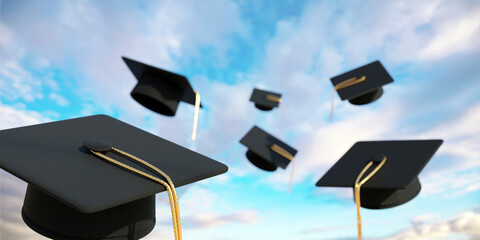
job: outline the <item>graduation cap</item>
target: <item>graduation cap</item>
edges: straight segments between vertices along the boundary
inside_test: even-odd
[[[257,167],[266,171],[275,171],[279,167],[285,169],[293,159],[297,152],[297,150],[291,147],[275,137],[256,126],[255,126],[239,141],[244,145],[249,148],[246,154],[248,160]]]
[[[255,88],[254,89],[251,96],[250,101],[255,103],[255,106],[259,109],[265,111],[269,111],[273,109],[274,107],[278,107],[281,101],[282,101],[281,96],[281,94],[262,90]]]
[[[376,61],[342,74],[331,78],[331,81],[342,100],[348,99],[350,103],[357,105],[361,105],[370,103],[378,99],[383,93],[382,86],[394,81],[379,61]]]
[[[195,91],[194,91],[187,78],[183,76],[124,57],[122,58],[136,78],[138,82],[134,89],[132,90],[131,95],[138,103],[151,110],[160,114],[168,116],[174,116],[178,107],[180,101],[195,105],[194,130],[192,134],[192,139],[195,139],[198,111],[198,109],[203,107],[200,102],[200,95]]]
[[[374,141],[358,142],[352,146],[348,152],[316,183],[316,186],[341,187],[355,187],[355,181],[362,171],[372,161],[372,165],[363,175],[367,175],[385,159],[383,165],[369,180],[365,182],[360,191],[362,207],[372,209],[381,209],[394,207],[407,202],[414,198],[420,191],[421,185],[417,176],[432,157],[442,143],[442,140],[411,140],[407,141]]]
[[[26,224],[35,231],[47,237],[57,239],[138,239],[148,234],[155,226],[155,194],[164,191],[169,188],[151,180],[148,176],[154,176],[159,179],[164,179],[152,170],[157,168],[164,172],[168,181],[178,187],[208,178],[226,172],[228,168],[223,164],[118,120],[104,115],[91,116],[0,131],[0,168],[27,182],[28,186],[22,211],[22,216]],[[123,163],[131,168],[122,167]],[[138,172],[146,173],[141,176]]]

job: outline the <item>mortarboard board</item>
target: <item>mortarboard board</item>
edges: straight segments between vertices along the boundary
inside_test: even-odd
[[[164,191],[166,187],[105,161],[91,153],[87,149],[97,150],[107,156],[136,167],[137,165],[129,163],[129,159],[113,151],[105,152],[113,146],[147,161],[170,176],[175,186],[182,186],[226,172],[228,168],[223,164],[130,125],[105,115],[91,116],[0,131],[0,168],[27,182],[28,186],[22,211],[22,217],[28,226],[42,235],[56,239],[138,239],[146,235],[153,229],[155,222],[155,194]]]
[[[200,96],[191,86],[187,78],[181,75],[177,74],[158,68],[124,57],[122,57],[125,62],[138,81],[138,82],[134,89],[132,90],[131,95],[138,103],[151,110],[160,114],[168,116],[174,116],[178,107],[179,102],[182,101],[189,103],[195,106],[194,122],[193,124],[192,139],[195,140],[196,136],[197,123],[198,119],[198,112],[201,107]]]
[[[132,90],[131,95],[138,103],[151,110],[160,114],[168,116],[174,116],[177,108],[180,101],[195,105],[196,101],[196,94],[186,77],[158,68],[124,57],[122,57],[125,62],[138,81],[138,82],[134,89]]]
[[[275,171],[279,167],[285,169],[288,165],[293,159],[297,152],[297,150],[291,147],[283,142],[277,138],[266,132],[256,126],[255,126],[239,141],[244,145],[249,148],[246,154],[248,160],[253,164],[259,168],[268,171]]]
[[[382,86],[394,81],[379,61],[376,61],[342,74],[331,78],[331,81],[342,100],[348,99],[351,104],[360,105],[371,103],[380,97],[383,93]]]
[[[358,142],[352,146],[348,152],[316,183],[316,186],[343,187],[354,187],[356,179],[369,162],[373,161],[372,169],[368,169],[367,174],[386,157],[384,164],[360,189],[361,201],[361,206],[366,208],[375,209],[381,209],[394,207],[407,202],[415,197],[420,191],[421,187],[418,176],[421,171],[443,142],[442,140],[412,140],[408,141],[376,141]]]
[[[281,94],[262,90],[254,88],[250,100],[252,102],[254,102],[256,107],[261,110],[266,111],[272,110],[274,107],[278,107],[281,101]]]

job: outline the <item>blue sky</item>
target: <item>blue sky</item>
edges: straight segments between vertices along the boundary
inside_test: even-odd
[[[306,240],[329,239],[354,239],[356,235],[356,215],[351,188],[315,188],[314,183],[357,141],[407,139],[443,139],[444,143],[420,175],[423,190],[415,199],[399,207],[383,210],[362,210],[365,239],[478,239],[480,230],[480,44],[480,2],[476,1],[243,1],[221,0],[189,1],[24,1],[0,0],[0,129],[4,129],[95,114],[107,114],[229,165],[229,173],[179,189],[184,239],[225,240],[250,239],[291,239]],[[136,103],[129,94],[137,82],[120,57],[125,56],[187,76],[195,90],[199,91],[205,108],[200,111],[197,141],[190,140],[194,107],[181,102],[174,118],[157,115]],[[395,80],[384,88],[384,95],[376,102],[363,106],[354,106],[335,97],[335,120],[329,124],[331,77],[375,60],[380,60]],[[245,159],[246,148],[238,142],[253,125],[257,125],[298,149],[293,190],[288,194],[289,168],[271,173],[258,170]],[[0,239],[42,239],[22,222],[20,214],[26,184],[0,169]],[[284,113],[279,109],[267,113],[257,110],[248,100],[254,87],[282,92]],[[146,239],[173,239],[167,196],[162,193],[157,196],[157,226]]]

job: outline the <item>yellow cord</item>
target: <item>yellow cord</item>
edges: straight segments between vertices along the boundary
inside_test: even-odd
[[[147,162],[135,156],[128,153],[112,147],[111,151],[121,154],[130,158],[144,165],[153,170],[164,177],[168,181],[166,182],[156,177],[135,168],[134,168],[107,156],[99,152],[94,151],[90,150],[93,154],[109,162],[128,170],[147,178],[158,183],[163,185],[166,189],[168,193],[170,204],[171,209],[173,226],[174,230],[174,236],[176,240],[182,240],[181,227],[180,214],[178,200],[174,185],[169,176],[159,169]]]
[[[196,98],[195,103],[195,107],[194,120],[192,134],[192,140],[195,140],[196,138],[197,125],[198,119],[198,115],[200,104],[200,97],[199,93],[195,91]]]
[[[268,101],[277,102],[279,103],[282,102],[282,99],[279,97],[275,95],[271,94],[267,94],[266,97],[266,98]]]
[[[283,157],[291,161],[292,163],[292,169],[291,171],[289,184],[288,193],[292,192],[291,191],[293,181],[294,169],[295,165],[294,156],[287,151],[281,147],[275,144],[274,144],[270,146],[270,149]]]
[[[330,123],[333,119],[334,100],[334,95],[335,91],[337,91],[341,89],[349,87],[362,82],[365,80],[366,80],[366,76],[362,76],[361,78],[353,77],[335,85],[331,95],[331,106],[330,119]]]
[[[336,90],[339,90],[353,85],[357,84],[366,80],[366,76],[362,76],[361,78],[353,77],[342,82],[334,86],[335,91]]]
[[[293,183],[294,172],[295,166],[295,160],[293,159],[290,161],[292,162],[292,166],[290,176],[289,183],[288,192],[290,195],[292,187]]]
[[[361,204],[360,195],[360,189],[362,185],[366,182],[383,166],[387,159],[387,157],[384,157],[377,167],[366,177],[362,180],[360,182],[360,180],[365,172],[373,165],[373,161],[370,161],[362,170],[358,176],[355,182],[354,195],[356,205],[357,215],[358,240],[362,240],[362,232],[361,227],[362,229],[361,219],[360,208]]]
[[[283,100],[279,97],[275,95],[271,94],[267,94],[265,98],[269,101],[281,103],[282,101]],[[285,111],[283,105],[281,105],[282,113],[283,116],[285,116]]]
[[[285,158],[286,158],[291,161],[293,161],[294,158],[292,154],[291,154],[287,151],[281,147],[276,144],[274,144],[270,146],[270,149],[274,151],[278,154]]]

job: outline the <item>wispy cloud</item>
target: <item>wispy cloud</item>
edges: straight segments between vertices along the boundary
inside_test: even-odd
[[[26,226],[21,218],[21,210],[26,187],[26,183],[10,174],[9,174],[0,169],[0,208],[1,212],[0,219],[0,239],[10,239],[14,240],[27,239],[43,239],[38,237],[38,234]],[[9,106],[0,104],[0,114],[1,118],[0,125],[0,130],[31,125],[51,121],[51,120],[37,112],[25,110],[20,107],[16,108]]]
[[[476,6],[472,6],[473,8],[468,11],[456,16],[454,15],[447,15],[449,18],[440,19],[439,25],[433,26],[434,34],[421,51],[419,55],[419,59],[425,59],[429,60],[434,59],[443,58],[452,54],[460,53],[469,51],[478,47],[474,39],[477,39],[480,35],[480,7]],[[451,10],[449,4],[444,4],[438,11],[446,12],[448,10],[451,14]]]
[[[56,102],[57,105],[62,106],[64,107],[69,105],[69,101],[64,97],[60,95],[55,93],[51,93],[49,96],[50,99]]]
[[[227,224],[234,224],[232,223],[241,224],[253,224],[259,221],[259,217],[255,210],[242,210],[237,212],[229,214],[221,215],[217,213],[200,213],[193,216],[190,216],[183,219],[185,223],[185,228],[205,228],[216,227]]]
[[[456,234],[464,234],[472,239],[480,239],[480,212],[477,208],[472,210],[466,211],[448,219],[431,223],[426,223],[422,221],[416,221],[412,222],[413,226],[409,228],[382,239],[389,240],[426,239],[443,239]]]
[[[454,136],[446,135],[433,125],[423,125],[432,117],[429,113],[438,117],[452,118],[451,114],[447,114],[447,109],[462,111],[479,112],[474,109],[458,109],[452,104],[455,98],[449,98],[447,93],[439,93],[442,98],[432,96],[427,92],[431,84],[451,82],[451,77],[433,76],[418,82],[411,82],[410,78],[415,76],[394,76],[396,82],[384,87],[385,93],[377,102],[364,106],[352,106],[346,102],[337,103],[335,109],[335,122],[327,123],[332,87],[328,79],[342,71],[358,66],[370,60],[380,59],[392,75],[401,64],[415,64],[420,70],[422,65],[428,66],[434,62],[455,55],[467,53],[464,48],[456,47],[458,42],[465,42],[464,47],[477,52],[479,47],[474,40],[480,32],[477,13],[480,8],[477,4],[459,4],[446,1],[433,1],[420,3],[413,9],[409,7],[414,2],[406,1],[393,3],[368,1],[360,3],[349,3],[349,7],[357,11],[344,11],[342,3],[310,2],[301,17],[277,22],[275,36],[267,43],[266,54],[262,69],[256,73],[270,86],[277,86],[284,94],[288,120],[266,119],[268,127],[281,129],[281,134],[293,136],[290,143],[298,148],[295,178],[297,183],[304,181],[314,175],[319,177],[357,141],[368,140],[427,138],[440,138],[445,139],[445,147],[458,150],[475,151],[479,134],[475,134],[476,130],[470,130],[470,134],[464,137],[464,141],[454,146],[449,144]],[[275,183],[288,181],[289,171],[272,174],[269,182]],[[460,125],[467,129],[478,129],[465,122],[476,122],[474,114],[470,113]],[[436,51],[421,55],[425,48],[427,53],[437,44]],[[444,102],[445,109],[433,108],[434,101],[439,107]],[[447,35],[458,36],[456,40],[448,41]],[[476,68],[472,66],[462,72],[474,71]],[[461,119],[453,118],[452,127]],[[460,36],[454,31],[469,32]],[[330,26],[318,22],[333,22]],[[446,41],[436,44],[437,39]],[[473,82],[474,77],[465,81]],[[465,103],[466,99],[456,99]],[[476,153],[469,156],[475,159]],[[441,128],[448,129],[447,125]],[[413,122],[417,122],[417,128]]]
[[[2,119],[0,122],[0,129],[7,129],[11,128],[24,126],[36,124],[49,121],[49,119],[45,117],[40,113],[34,111],[24,110],[20,105],[17,109],[13,106],[5,105],[0,104],[0,115]]]
[[[84,99],[87,103],[90,95],[97,100],[96,108],[100,110],[129,107],[133,101],[126,97],[137,82],[119,57],[128,56],[176,72],[188,63],[187,59],[200,55],[203,48],[211,48],[218,58],[219,62],[228,60],[227,51],[232,45],[234,36],[248,36],[248,27],[241,19],[238,7],[232,0],[212,0],[210,5],[193,1],[175,1],[145,2],[145,7],[132,2],[120,2],[114,5],[101,2],[89,1],[71,2],[53,1],[46,5],[42,3],[21,4],[11,3],[7,6],[30,17],[20,17],[5,10],[3,23],[8,23],[8,29],[4,26],[1,31],[6,32],[5,49],[14,52],[13,39],[21,50],[16,52],[29,52],[29,58],[42,58],[49,62],[50,67],[61,69],[73,66],[82,70],[77,79],[68,79],[70,85],[76,86],[76,91],[90,93]],[[17,91],[32,91],[18,95],[32,101],[37,98],[32,93],[41,94],[39,87],[32,90],[31,86],[37,86],[40,81],[19,85]],[[7,68],[7,61],[2,69],[16,68],[23,70],[19,62],[25,55],[17,55],[11,68]],[[17,79],[29,79],[22,75],[32,74],[25,70]],[[12,89],[8,80],[0,84],[8,84],[4,89]],[[49,9],[54,9],[59,14],[49,14]],[[112,83],[116,87],[107,93],[104,89],[112,89]]]
[[[23,221],[21,214],[25,191],[27,184],[21,180],[2,170],[0,170],[0,207],[1,211],[0,218],[0,239],[18,240],[25,239],[31,240],[38,239],[48,239],[43,237],[42,237],[28,227]]]

